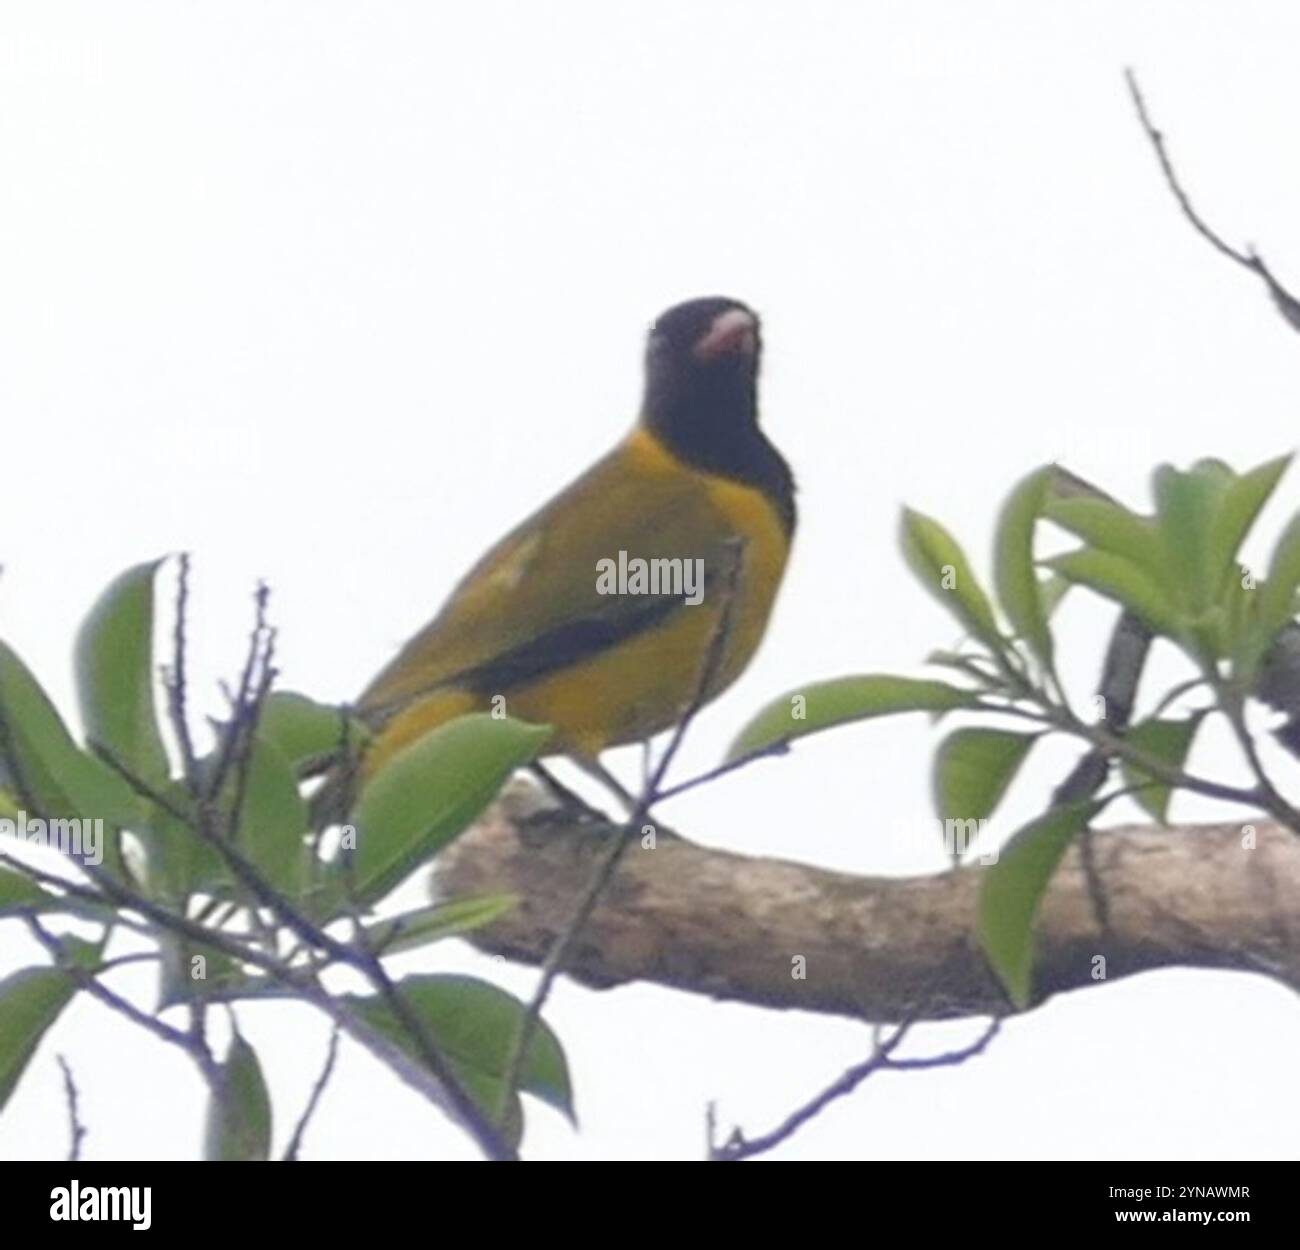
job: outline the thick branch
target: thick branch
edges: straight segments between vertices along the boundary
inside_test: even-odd
[[[703,848],[660,829],[655,850],[634,842],[570,956],[567,972],[583,983],[601,988],[639,979],[724,999],[890,1022],[921,1014],[933,1018],[1010,1013],[1011,1009],[983,957],[973,931],[981,866],[914,878],[857,877],[781,860],[759,859]],[[1300,989],[1300,838],[1260,820],[1253,849],[1243,848],[1243,824],[1097,830],[1091,847],[1099,884],[1107,895],[1109,932],[1101,933],[1078,848],[1071,849],[1052,883],[1040,916],[1037,984],[1043,996],[1099,983],[1097,957],[1105,957],[1104,980],[1175,966],[1259,971]],[[544,959],[615,826],[567,824],[533,787],[514,787],[479,825],[440,856],[436,885],[450,898],[509,891],[523,900],[515,910],[469,938],[481,949],[533,964]],[[795,976],[801,956],[806,976]]]

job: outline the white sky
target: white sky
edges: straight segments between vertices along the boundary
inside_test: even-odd
[[[1300,348],[1250,280],[1216,256],[1179,220],[1131,114],[1119,71],[1135,64],[1197,202],[1230,238],[1256,242],[1280,274],[1300,281],[1297,8],[1279,3],[706,3],[72,4],[11,1],[0,12],[0,402],[4,418],[0,630],[70,707],[70,644],[83,611],[120,568],[168,550],[195,553],[196,678],[212,691],[242,655],[255,579],[271,581],[285,684],[328,699],[352,697],[487,544],[619,437],[635,412],[644,326],[676,299],[721,291],[751,301],[766,317],[765,423],[800,477],[801,530],[788,582],[760,658],[690,735],[681,775],[715,763],[730,736],[764,700],[806,680],[859,670],[911,670],[956,630],[904,570],[893,536],[902,500],[943,517],[985,566],[989,531],[1003,492],[1029,468],[1053,458],[1137,502],[1154,463],[1215,454],[1244,467],[1294,445]],[[963,1069],[875,1079],[788,1145],[783,1158],[1294,1157],[1295,997],[1263,979],[1176,971],[1073,994],[1011,1024],[986,1056]],[[574,1068],[582,1132],[534,1107],[525,1151],[544,1158],[698,1158],[709,1098],[726,1124],[761,1130],[865,1053],[868,1031],[854,1022],[713,1003],[648,986],[595,993],[563,984],[550,1011]],[[915,718],[833,734],[682,801],[664,814],[699,842],[871,874],[939,869],[928,799],[929,725]],[[202,1093],[185,1060],[92,1004],[69,1011],[0,1121],[0,1157],[58,1157],[67,1138],[55,1051],[66,1052],[80,1078],[90,1157],[192,1157],[198,1149]],[[305,1145],[312,1158],[469,1156],[469,1143],[352,1048]],[[307,1012],[264,1008],[241,1016],[269,1071],[282,1145],[324,1054],[324,1029]],[[1089,687],[1109,616],[1078,599],[1064,617],[1077,690]],[[408,966],[472,968],[524,993],[535,977],[446,943]],[[1005,812],[1008,827],[1033,814],[1072,752],[1032,769]],[[0,973],[35,957],[25,934],[5,925]],[[977,1026],[923,1029],[920,1044],[938,1050]],[[1268,535],[1300,498],[1293,479],[1263,523]],[[1231,768],[1231,753],[1207,735],[1201,771]],[[1223,815],[1225,808],[1182,801],[1176,816]],[[149,1000],[145,974],[117,982]]]

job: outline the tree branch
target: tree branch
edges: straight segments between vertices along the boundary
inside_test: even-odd
[[[579,982],[602,988],[640,979],[721,999],[847,1016],[875,1022],[1012,1014],[1003,989],[986,962],[975,934],[980,865],[910,879],[858,877],[776,859],[758,859],[700,847],[660,828],[653,851],[632,844],[617,875],[569,952],[567,971]],[[1041,997],[1158,968],[1180,966],[1257,971],[1300,990],[1300,923],[1292,901],[1300,895],[1300,840],[1263,818],[1253,824],[1114,828],[1095,831],[1091,847],[1095,870],[1110,905],[1105,930],[1097,917],[1079,847],[1070,848],[1047,893],[1040,917],[1036,983]],[[570,920],[573,896],[585,883],[617,826],[566,826],[534,785],[515,785],[478,825],[439,855],[435,887],[449,899],[506,891],[520,896],[520,906],[467,938],[480,949],[527,963],[540,963]]]
[[[663,781],[696,715],[707,701],[709,690],[719,671],[730,634],[733,609],[743,555],[743,543],[731,547],[720,596],[719,616],[709,638],[693,694],[655,767],[648,770],[640,796],[632,800],[625,820],[607,840],[605,847],[566,924],[560,928],[542,963],[542,974],[512,1042],[502,1082],[499,1120],[504,1124],[527,1050],[555,979],[564,971],[571,949],[577,943],[594,909],[614,878],[617,869],[656,802],[664,798]]]
[[[23,916],[29,929],[51,956],[56,966],[66,973],[77,985],[111,1009],[162,1040],[179,1048],[191,1058],[205,1078],[211,1081],[216,1073],[216,1064],[211,1054],[201,1041],[142,1011],[100,982],[90,970],[82,967],[69,957],[61,941],[46,929],[34,915]]]

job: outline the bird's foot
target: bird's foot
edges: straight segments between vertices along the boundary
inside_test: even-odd
[[[554,800],[556,805],[543,808],[529,817],[529,824],[534,826],[555,824],[560,825],[584,824],[589,823],[608,824],[612,821],[608,814],[592,806],[581,796],[561,783],[549,770],[539,763],[534,763],[529,768]]]

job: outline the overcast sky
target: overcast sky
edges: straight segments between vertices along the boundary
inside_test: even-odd
[[[799,476],[801,520],[792,566],[763,650],[743,680],[701,718],[683,751],[682,776],[716,762],[734,732],[768,698],[810,679],[863,670],[916,671],[926,651],[955,641],[953,624],[905,571],[893,537],[902,501],[944,518],[985,566],[991,524],[1005,489],[1034,465],[1056,459],[1137,504],[1155,463],[1215,454],[1243,468],[1295,445],[1300,348],[1250,278],[1210,251],[1178,216],[1130,110],[1120,70],[1134,64],[1198,203],[1231,239],[1257,244],[1282,277],[1300,281],[1300,10],[1288,3],[680,3],[80,4],[26,1],[0,10],[0,564],[0,630],[69,709],[71,638],[98,590],[127,564],[185,548],[195,556],[195,680],[218,711],[216,684],[241,658],[256,579],[270,581],[285,684],[328,700],[351,698],[492,540],[619,438],[635,414],[643,333],[657,312],[685,296],[725,292],[751,302],[765,318],[764,422]],[[984,1057],[959,1070],[874,1079],[782,1150],[783,1158],[1290,1157],[1295,1154],[1295,997],[1264,979],[1177,970],[1061,997],[1008,1027]],[[644,985],[599,994],[562,984],[549,1012],[573,1063],[582,1130],[532,1107],[526,1153],[547,1159],[699,1157],[706,1102],[718,1099],[722,1121],[762,1130],[865,1053],[869,1031],[854,1022],[716,1003]],[[917,717],[830,734],[676,803],[663,814],[700,843],[871,875],[941,869],[927,794],[931,726]],[[0,1157],[58,1157],[66,1147],[57,1051],[78,1071],[90,1158],[192,1157],[198,1149],[203,1094],[185,1059],[94,1005],[76,1005],[43,1047],[0,1123]],[[471,1144],[351,1046],[304,1149],[309,1157],[470,1157]],[[324,1055],[325,1030],[307,1011],[266,1007],[241,1016],[269,1071],[281,1146]],[[1090,686],[1110,615],[1078,595],[1061,618],[1074,688]],[[473,969],[525,994],[536,976],[446,943],[402,966]],[[1007,829],[1036,813],[1072,753],[1045,751],[1002,814]],[[38,957],[17,925],[4,925],[0,973]],[[1270,535],[1300,502],[1300,480],[1288,480],[1261,526]],[[970,1022],[918,1031],[925,1051],[979,1032]],[[1233,756],[1212,734],[1199,748],[1203,771],[1230,769]],[[1223,816],[1227,808],[1178,799],[1176,817]],[[149,1001],[145,973],[116,982]]]

